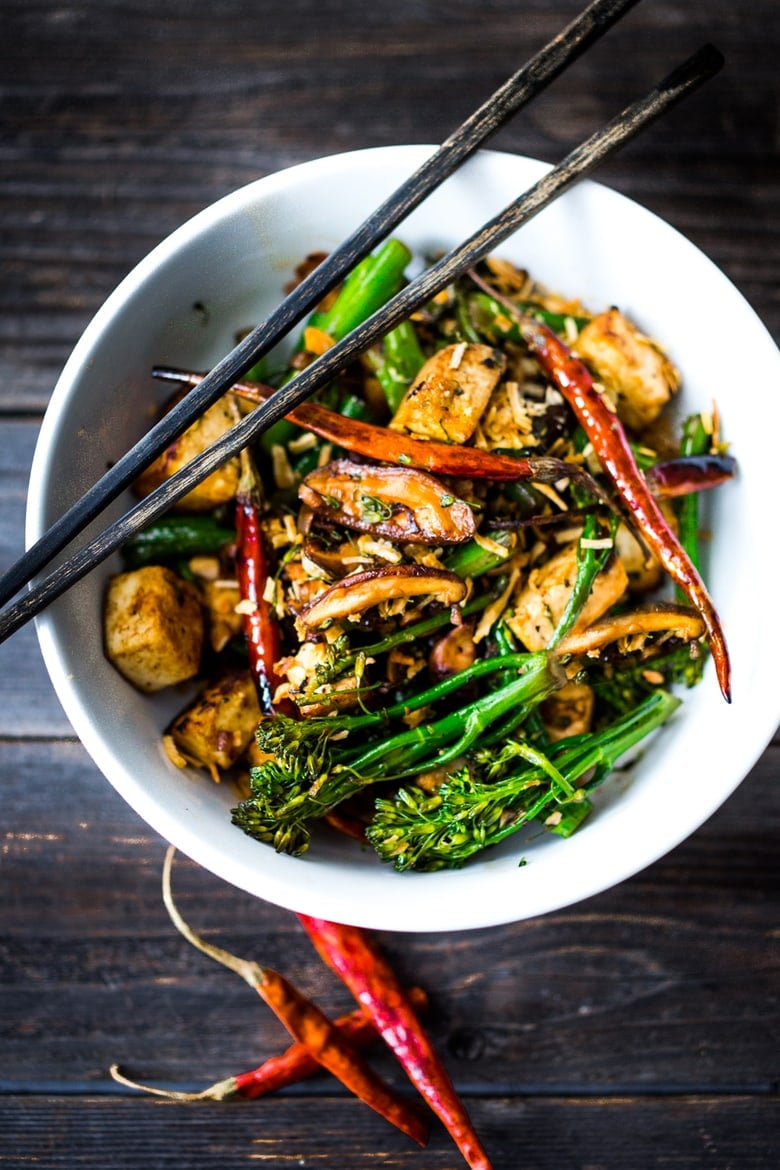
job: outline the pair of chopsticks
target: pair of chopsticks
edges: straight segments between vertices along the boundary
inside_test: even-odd
[[[0,642],[5,640],[91,571],[132,536],[170,508],[202,480],[329,381],[349,363],[499,245],[545,207],[721,68],[724,58],[708,44],[679,66],[662,82],[579,145],[517,200],[412,282],[372,316],[244,418],[215,443],[29,589],[26,594],[0,612]],[[534,97],[638,1],[634,0],[596,0],[492,95],[444,144],[287,298],[92,487],[0,578],[0,604],[5,604],[35,576],[193,422],[330,292],[342,278],[513,114]]]

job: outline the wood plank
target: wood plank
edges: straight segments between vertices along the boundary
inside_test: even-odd
[[[160,11],[151,4],[86,3],[62,16],[51,3],[5,2],[2,71],[12,100],[0,114],[1,206],[5,231],[0,252],[7,278],[0,293],[0,383],[3,403],[25,410],[42,410],[70,349],[94,311],[133,265],[180,222],[227,191],[273,170],[325,153],[402,141],[441,140],[470,110],[581,7],[580,0],[518,7],[509,0],[481,6],[476,30],[472,3],[448,4],[446,21],[436,7],[405,2],[369,10],[361,3],[292,6],[260,26],[252,7],[235,3],[221,9],[217,29],[181,0]],[[763,114],[777,107],[775,56],[777,6],[764,0],[738,16],[725,6],[694,6],[682,15],[663,5],[642,5],[495,140],[499,147],[553,160],[705,39],[722,46],[729,69],[606,168],[602,178],[669,219],[722,265],[780,337],[779,184],[772,118]]]
[[[382,935],[383,944],[406,982],[422,984],[431,995],[429,1026],[458,1083],[501,1092],[504,1085],[633,1092],[754,1086],[764,1093],[776,1082],[777,984],[776,912],[779,748],[775,745],[724,807],[692,839],[634,879],[563,911],[516,925],[460,935]],[[103,1082],[113,1060],[125,1061],[135,1077],[202,1085],[258,1063],[282,1044],[281,1028],[240,980],[193,950],[173,931],[160,901],[159,878],[164,846],[97,774],[79,744],[4,744],[4,834],[0,879],[2,905],[0,1024],[5,1080],[18,1084]],[[204,934],[236,953],[261,959],[283,970],[330,1012],[349,1010],[349,996],[318,962],[290,913],[251,898],[182,858],[174,876],[181,910]]]
[[[290,0],[283,6],[235,0],[212,9],[193,1],[89,0],[67,7],[49,0],[4,0],[0,63],[5,101],[0,105],[0,264],[0,570],[21,552],[24,496],[38,419],[71,348],[100,303],[137,261],[183,220],[227,191],[281,167],[334,151],[401,141],[439,140],[535,48],[581,8],[583,0],[496,0],[421,6],[413,0],[370,6],[355,0]],[[777,1098],[777,918],[780,743],[777,738],[740,789],[694,837],[627,883],[556,914],[470,935],[382,935],[396,969],[431,993],[428,1026],[499,1168],[599,1170],[773,1170],[780,1162]],[[164,1104],[121,1089],[107,1078],[108,1065],[119,1058],[137,1077],[190,1089],[249,1066],[286,1043],[280,1028],[246,986],[181,941],[162,908],[158,880],[165,845],[109,787],[73,736],[48,682],[32,629],[0,648],[0,770],[4,794],[0,857],[0,1166],[153,1168],[316,1165],[450,1168],[460,1162],[440,1127],[422,1154],[324,1076],[270,1100],[237,1108]],[[606,167],[599,177],[670,221],[722,266],[780,340],[780,159],[777,148],[779,6],[774,0],[749,5],[643,3],[495,140],[500,148],[553,160],[699,44],[710,39],[726,53],[728,69]],[[291,914],[247,896],[183,859],[176,871],[177,896],[187,917],[228,949],[272,961],[334,1014],[350,1007],[348,995],[317,960]],[[378,1047],[371,1061],[396,1084],[406,1084],[391,1055]]]
[[[84,1097],[66,1100],[54,1097],[0,1100],[0,1131],[5,1135],[0,1164],[18,1167],[32,1163],[44,1170],[78,1166],[84,1170],[104,1170],[109,1155],[113,1170],[136,1170],[140,1166],[163,1170],[214,1170],[225,1170],[259,1164],[271,1170],[286,1170],[290,1166],[338,1165],[339,1170],[362,1170],[379,1165],[400,1170],[450,1170],[461,1163],[448,1136],[436,1124],[428,1148],[422,1152],[357,1102],[330,1097],[321,1101],[316,1113],[296,1095],[237,1106],[207,1104],[185,1105],[143,1099]],[[670,1170],[769,1170],[780,1156],[777,1104],[769,1098],[687,1096],[673,1100],[662,1098],[503,1098],[468,1100],[469,1111],[496,1167],[521,1167],[525,1170],[557,1170],[566,1165],[588,1170]],[[338,1163],[329,1158],[329,1151],[338,1150]]]
[[[33,627],[29,625],[0,647],[0,738],[74,736],[71,727],[64,715],[52,687],[41,656]],[[4,571],[24,550],[24,517],[28,477],[39,426],[36,420],[0,419],[0,572]]]

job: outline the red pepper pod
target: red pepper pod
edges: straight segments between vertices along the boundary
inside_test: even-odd
[[[416,439],[361,420],[348,418],[313,402],[304,402],[286,416],[289,421],[348,451],[370,459],[450,477],[468,479],[489,479],[501,482],[529,480],[551,484],[574,479],[593,492],[595,485],[587,473],[580,467],[552,457],[516,458],[458,444]],[[236,382],[231,389],[239,396],[258,404],[274,394],[273,387],[253,382]],[[204,378],[203,374],[157,367],[152,371],[155,377],[196,385]]]
[[[724,454],[706,454],[682,456],[656,463],[645,472],[645,477],[655,497],[661,499],[670,499],[713,488],[733,477],[736,472],[736,461],[732,456]]]
[[[247,452],[242,454],[242,472],[236,496],[235,522],[237,535],[236,562],[244,628],[247,644],[250,668],[256,683],[261,708],[267,715],[275,711],[273,698],[279,679],[274,667],[281,657],[281,640],[278,622],[266,594],[270,573],[264,536],[261,523],[261,497],[258,478]]]
[[[239,957],[205,940],[183,919],[173,898],[171,887],[171,872],[175,847],[169,845],[163,869],[163,900],[173,923],[182,935],[197,949],[238,975],[252,987],[313,1061],[328,1070],[365,1103],[422,1146],[428,1142],[428,1128],[418,1111],[368,1065],[344,1032],[278,971],[257,962]],[[206,1093],[218,1098],[232,1094],[234,1086],[232,1079],[213,1087]]]
[[[252,1099],[269,1094],[313,1076],[321,1070],[321,1066],[310,1054],[304,1045],[296,1041],[280,1054],[270,1057],[255,1069],[232,1077],[228,1083],[230,1088],[226,1095]],[[362,1049],[379,1039],[376,1027],[372,1019],[360,1008],[334,1021],[340,1032],[355,1048]],[[408,993],[415,1007],[423,1010],[428,998],[422,989],[412,987]]]
[[[312,1059],[335,1076],[360,1099],[422,1147],[428,1143],[428,1128],[421,1116],[393,1087],[385,1083],[363,1059],[347,1035],[277,971],[251,963],[246,970],[254,975],[254,987],[297,1042],[302,1045]]]
[[[704,621],[720,687],[725,699],[730,702],[730,664],[724,633],[715,607],[702,579],[665,518],[647,482],[639,470],[621,422],[596,389],[586,367],[554,332],[538,321],[519,317],[518,322],[523,338],[547,375],[572,408],[604,470],[647,544],[657,557],[672,579],[683,591]]]
[[[321,957],[345,983],[363,1009],[374,1021],[379,1032],[394,1052],[412,1082],[445,1126],[472,1170],[492,1170],[491,1164],[468,1115],[440,1059],[419,1020],[410,999],[381,950],[367,933],[361,929],[299,914],[299,919]]]

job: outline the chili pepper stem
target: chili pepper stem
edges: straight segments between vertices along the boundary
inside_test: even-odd
[[[389,1085],[385,1083],[363,1059],[354,1046],[325,1014],[277,972],[256,962],[238,957],[204,940],[184,920],[174,902],[171,890],[171,873],[175,847],[171,845],[167,848],[163,870],[163,900],[173,923],[179,931],[194,947],[240,976],[261,996],[295,1040],[303,1044],[313,1060],[336,1076],[346,1087],[383,1117],[422,1146],[428,1143],[428,1127],[415,1109]]]
[[[236,1095],[238,1087],[238,1080],[234,1076],[211,1085],[200,1091],[192,1092],[166,1089],[135,1081],[125,1075],[117,1064],[112,1064],[109,1070],[112,1079],[122,1085],[142,1091],[148,1094],[179,1102],[194,1102],[206,1100],[222,1101]]]
[[[162,883],[163,901],[173,924],[186,940],[198,950],[239,975],[252,987],[256,988],[264,983],[267,969],[253,961],[243,959],[205,940],[193,930],[181,915],[172,896],[171,881],[172,866],[176,850],[175,846],[171,845],[167,849],[164,861]]]

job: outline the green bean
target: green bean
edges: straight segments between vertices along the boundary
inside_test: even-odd
[[[123,555],[129,568],[137,568],[144,565],[198,555],[212,555],[217,553],[227,544],[235,539],[235,531],[222,525],[211,516],[168,516],[156,522],[138,534],[123,547]]]
[[[411,254],[404,244],[395,239],[389,239],[375,255],[368,257],[358,265],[346,279],[338,296],[331,307],[318,317],[317,326],[336,340],[340,340],[370,316],[396,293],[402,285],[404,271],[411,259]]]
[[[327,310],[314,312],[308,321],[308,325],[317,327],[337,341],[341,339],[369,317],[401,288],[405,268],[411,259],[411,254],[404,244],[395,239],[389,239],[376,254],[364,258],[346,278],[333,304]],[[297,428],[282,418],[264,433],[259,442],[268,453],[274,445],[285,445],[297,432]],[[284,381],[290,380],[295,374],[291,370]]]
[[[394,414],[410,385],[419,372],[425,361],[425,356],[420,346],[414,326],[410,321],[404,321],[385,336],[381,354],[372,365],[376,376],[383,390],[391,412]]]
[[[693,492],[677,499],[674,505],[678,523],[680,542],[697,571],[701,570],[699,531],[699,493]],[[711,436],[705,428],[700,413],[688,417],[683,424],[680,454],[685,456],[706,454],[710,450]],[[679,600],[686,600],[683,590],[677,588],[676,592]]]

